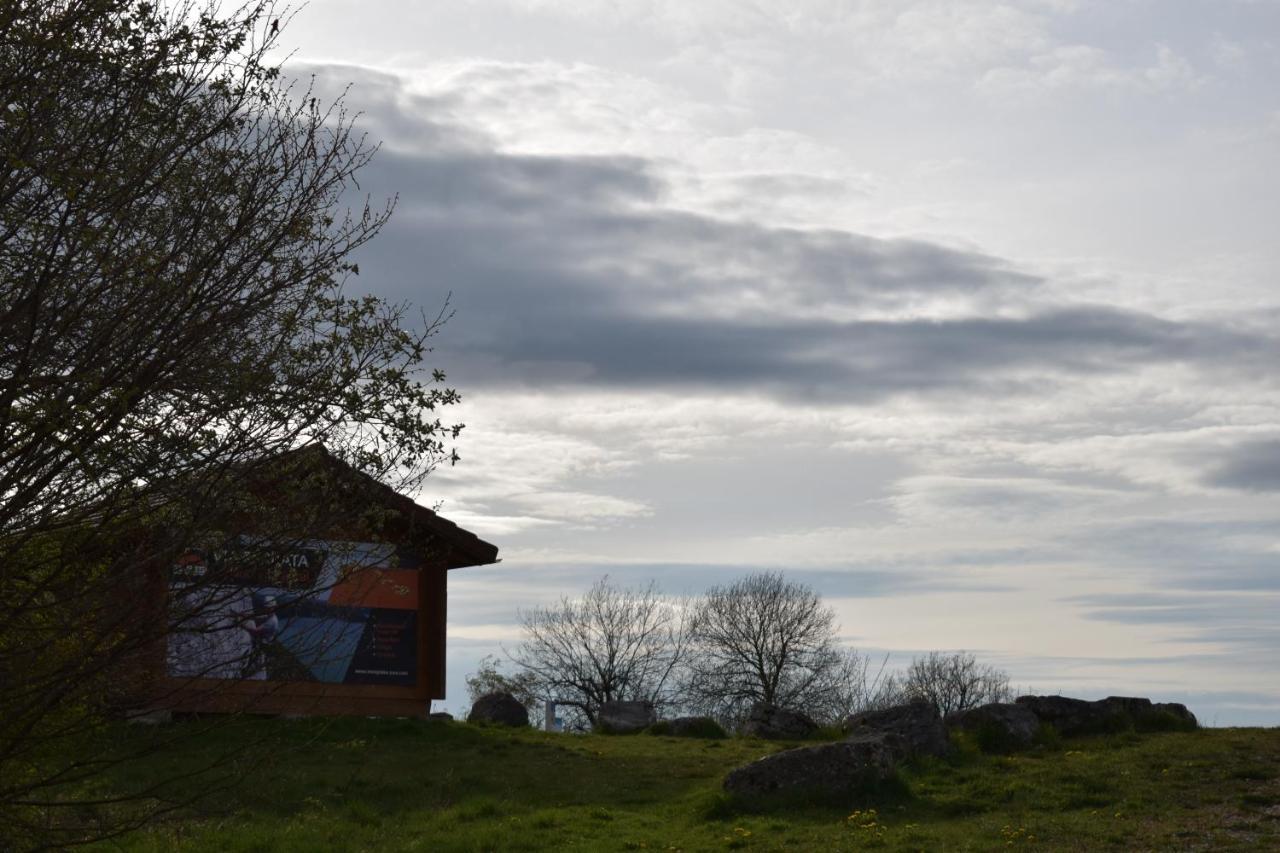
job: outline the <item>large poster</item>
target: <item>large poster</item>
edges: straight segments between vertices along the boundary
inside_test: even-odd
[[[170,676],[348,684],[415,686],[417,671],[419,561],[386,544],[310,541],[282,545],[243,538],[220,551],[188,550],[173,567],[170,584],[173,626],[168,639],[167,670]]]

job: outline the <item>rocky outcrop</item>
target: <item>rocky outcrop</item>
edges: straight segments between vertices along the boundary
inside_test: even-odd
[[[602,703],[597,712],[594,730],[600,733],[611,734],[631,734],[640,732],[657,722],[653,703],[645,701],[611,701]]]
[[[1157,730],[1176,728],[1196,728],[1196,717],[1181,703],[1152,703],[1148,698],[1111,696],[1094,702],[1059,696],[1022,696],[1016,702],[1032,711],[1042,722],[1049,723],[1063,736],[1070,736],[1121,731],[1128,729]]]
[[[1154,712],[1153,704],[1150,699],[1138,697],[1128,697],[1112,696],[1101,700],[1097,700],[1095,704],[1099,705],[1107,715],[1126,716],[1130,719],[1136,719],[1144,716],[1148,716]]]
[[[920,756],[938,756],[946,754],[950,747],[947,729],[933,705],[926,701],[915,701],[902,705],[853,715],[845,719],[842,728],[850,739],[883,738],[898,760],[907,760]]]
[[[1015,700],[1017,704],[1030,710],[1040,721],[1052,725],[1061,735],[1066,736],[1103,732],[1107,730],[1110,715],[1115,712],[1100,703],[1061,696],[1022,696]]]
[[[1041,724],[1039,718],[1027,706],[1014,703],[992,703],[949,715],[944,722],[948,728],[971,732],[976,736],[981,749],[990,752],[1008,752],[1029,748],[1032,744]]]
[[[747,719],[741,727],[740,733],[745,736],[773,739],[788,739],[795,740],[807,738],[817,731],[818,727],[814,721],[802,712],[785,709],[769,703],[759,702],[753,706]]]
[[[869,739],[839,742],[786,750],[770,755],[730,772],[723,783],[724,789],[731,794],[747,796],[776,795],[790,793],[813,792],[837,794],[853,791],[865,785],[883,780],[893,773],[894,760],[892,751],[883,739]]]
[[[1164,718],[1173,722],[1173,727],[1191,730],[1198,728],[1198,721],[1194,714],[1182,703],[1153,703],[1153,712],[1157,717],[1164,716]]]
[[[467,718],[468,723],[484,723],[497,724],[515,727],[529,726],[528,710],[512,694],[505,692],[493,692],[480,697],[474,703]]]
[[[1023,696],[1014,703],[994,703],[948,716],[945,724],[931,704],[922,701],[847,717],[843,725],[848,737],[842,742],[784,750],[729,772],[723,787],[729,794],[756,797],[802,792],[837,796],[861,790],[892,777],[896,763],[920,756],[943,755],[950,747],[948,727],[976,732],[981,746],[990,751],[1011,751],[1031,746],[1043,723],[1051,724],[1064,736],[1130,728],[1148,731],[1194,727],[1196,717],[1178,703],[1153,703],[1141,697],[1112,697],[1094,702],[1059,696]],[[779,723],[779,709],[758,705],[751,714],[755,725]],[[770,729],[787,731],[786,737],[796,737],[801,727]]]

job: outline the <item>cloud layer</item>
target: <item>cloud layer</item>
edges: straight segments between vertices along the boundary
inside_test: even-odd
[[[1072,304],[1046,294],[1042,279],[1003,259],[915,239],[880,239],[843,230],[779,227],[720,219],[671,206],[659,164],[634,157],[524,155],[504,152],[474,133],[431,123],[429,116],[404,116],[404,103],[415,104],[393,76],[373,79],[388,94],[366,114],[373,128],[402,128],[361,182],[368,190],[399,193],[399,210],[363,267],[389,296],[409,298],[448,287],[465,319],[448,337],[462,379],[473,385],[567,384],[615,388],[737,390],[818,401],[869,402],[904,393],[1034,394],[1090,376],[1139,371],[1150,365],[1187,364],[1211,370],[1275,361],[1278,341],[1260,330],[1202,321],[1177,321],[1101,304]]]
[[[689,592],[757,568],[781,568],[812,584],[837,606],[849,642],[902,656],[932,648],[973,648],[1038,689],[1204,697],[1233,721],[1280,721],[1268,679],[1280,642],[1271,624],[1280,577],[1280,392],[1274,275],[1280,100],[1274,93],[1277,52],[1259,36],[1277,21],[1275,5],[1178,0],[1176,14],[1149,14],[1145,4],[925,0],[879,3],[674,4],[659,0],[614,9],[593,3],[491,0],[431,11],[389,1],[381,16],[354,15],[346,0],[319,0],[307,14],[341,12],[328,55],[382,67],[293,64],[333,91],[354,80],[350,101],[383,151],[361,179],[361,191],[400,197],[396,217],[361,255],[359,286],[432,308],[451,290],[456,311],[433,357],[466,396],[463,465],[430,478],[428,499],[445,498],[445,513],[502,544],[505,566],[458,577],[451,591],[451,643],[464,658],[518,639],[515,609],[578,591],[603,573]],[[381,33],[351,41],[353,25]],[[344,47],[377,43],[377,56]]]

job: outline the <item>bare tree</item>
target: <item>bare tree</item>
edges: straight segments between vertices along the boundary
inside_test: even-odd
[[[834,612],[823,604],[819,595],[807,585],[787,580],[779,571],[752,574],[730,585],[713,587],[694,606],[689,625],[689,652],[683,687],[684,700],[694,709],[713,715],[731,724],[739,722],[754,703],[761,702],[802,709],[817,719],[833,721],[862,704],[867,672],[867,660],[839,644]]]
[[[684,638],[683,609],[658,591],[654,583],[634,589],[616,587],[607,576],[596,582],[580,599],[564,597],[555,605],[522,612],[524,640],[510,658],[533,677],[534,689],[539,696],[577,710],[581,717],[579,725],[594,725],[600,704],[615,700],[647,700],[660,706],[671,701],[672,676],[682,658]]]
[[[218,578],[210,571],[165,618],[154,619],[167,570],[194,543],[219,542],[252,519],[263,542],[303,538],[322,528],[341,501],[291,501],[294,495],[261,489],[261,462],[321,443],[340,461],[384,483],[407,486],[453,455],[446,443],[458,430],[433,414],[458,399],[439,373],[420,373],[433,323],[411,330],[404,308],[343,290],[356,268],[351,255],[377,233],[391,209],[367,205],[347,215],[337,205],[373,152],[356,133],[341,105],[322,105],[308,90],[291,90],[267,58],[281,31],[275,9],[259,0],[228,10],[187,0],[14,0],[0,4],[0,686],[0,848],[60,845],[111,835],[127,824],[119,812],[127,792],[88,793],[106,768],[129,757],[86,741],[110,710],[135,661],[196,622]],[[299,470],[297,494],[316,499],[334,492]],[[152,784],[132,792],[145,798],[157,792]]]
[[[988,703],[1009,701],[1012,693],[1007,673],[990,665],[979,663],[973,654],[962,651],[949,653],[934,651],[922,657],[914,658],[905,675],[901,689],[906,698],[925,698],[944,716]]]
[[[852,714],[887,708],[903,701],[901,689],[896,674],[887,670],[889,659],[887,654],[876,664],[869,656],[847,647],[843,652],[844,658],[831,679],[833,686],[830,702],[819,708],[819,717],[828,722],[839,721]]]

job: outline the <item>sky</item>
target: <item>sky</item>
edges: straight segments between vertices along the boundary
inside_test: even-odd
[[[1007,671],[1020,690],[1081,696],[1136,695],[1186,703],[1208,725],[1280,725],[1280,286],[1280,240],[1280,3],[1275,0],[480,0],[457,2],[311,0],[284,29],[288,72],[345,101],[380,152],[359,182],[376,199],[397,196],[396,214],[378,239],[358,252],[361,288],[435,312],[448,296],[454,312],[431,357],[463,395],[459,466],[431,474],[418,498],[501,548],[502,563],[450,574],[448,710],[466,711],[465,677],[482,655],[516,647],[521,612],[583,591],[600,576],[688,595],[766,568],[813,586],[837,612],[842,639],[895,669],[926,650],[966,650]]]

